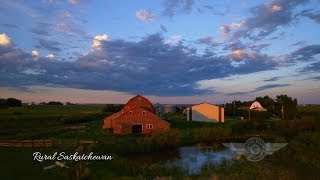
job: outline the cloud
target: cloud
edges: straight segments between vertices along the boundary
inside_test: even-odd
[[[298,14],[299,17],[299,15],[307,17],[314,21],[318,23],[320,23],[320,11],[313,12],[312,10],[304,10]]]
[[[100,35],[98,35],[93,38],[92,44],[92,48],[97,50],[100,49],[101,46],[103,41],[107,41],[108,39],[108,35],[104,34]]]
[[[229,26],[227,25],[222,25],[220,28],[221,31],[223,36],[226,37],[229,35],[230,31],[231,31]]]
[[[159,34],[153,34],[145,37],[141,41],[110,40],[104,35],[97,36],[95,39],[100,41],[99,48],[99,52],[91,51],[84,55],[79,56],[75,61],[46,61],[43,57],[39,57],[39,61],[34,61],[32,55],[13,47],[9,48],[0,48],[0,81],[3,86],[15,87],[38,84],[46,84],[61,85],[65,87],[98,90],[108,90],[138,94],[165,96],[205,95],[209,94],[216,93],[213,89],[199,89],[197,82],[207,79],[217,79],[227,77],[231,75],[246,74],[278,68],[278,61],[273,61],[272,58],[266,55],[257,54],[255,58],[246,57],[238,67],[232,65],[232,58],[225,56],[220,56],[206,52],[200,54],[194,49],[184,45],[183,42],[175,44],[166,44],[164,37]]]
[[[263,4],[250,8],[251,16],[244,21],[242,28],[238,30],[233,33],[233,39],[237,39],[241,38],[255,40],[260,40],[265,37],[276,31],[280,27],[285,26],[290,24],[296,20],[296,16],[294,16],[294,11],[298,6],[305,5],[310,0],[275,0],[268,4]]]
[[[46,73],[46,70],[35,68],[34,69],[28,68],[30,69],[26,69],[22,71],[23,74],[30,75],[38,75]]]
[[[94,37],[95,40],[104,41],[106,41],[108,38],[109,37],[105,34],[101,35],[98,35]]]
[[[272,44],[263,43],[265,44],[258,44],[248,45],[248,49],[249,48],[255,51],[259,51],[271,45]]]
[[[239,59],[237,60],[242,59],[243,59],[243,58],[245,54],[244,50],[240,49],[238,49],[236,50],[231,53],[231,57],[235,59]]]
[[[220,25],[220,29],[224,37],[225,37],[229,36],[229,32],[230,34],[231,30],[234,30],[242,27],[246,24],[245,23],[243,20],[242,22],[236,23],[235,22],[230,24],[225,24],[221,26]]]
[[[53,54],[48,54],[46,57],[46,58],[51,59],[55,57]]]
[[[164,32],[168,32],[168,30],[166,26],[164,25],[160,25],[161,30]]]
[[[251,51],[247,53],[247,56],[251,58],[256,58],[257,54],[256,52],[252,51]]]
[[[62,31],[68,32],[72,32],[73,27],[71,25],[67,24],[60,23],[62,24],[57,24],[56,27],[57,30]]]
[[[5,23],[2,25],[10,28],[20,29],[18,28],[20,28],[17,24]]]
[[[84,36],[87,34],[78,26],[80,25],[70,23],[66,24],[68,23],[60,23],[55,25],[55,30],[59,32],[62,32],[70,34],[71,33],[78,35],[80,35]]]
[[[58,42],[49,40],[41,39],[40,38],[37,46],[36,44],[36,47],[41,48],[47,49],[48,50],[57,52],[61,51],[61,48],[59,46],[63,45],[62,44]]]
[[[312,60],[315,55],[320,54],[320,45],[307,45],[302,47],[297,50],[296,50],[288,55],[288,59],[298,61],[308,61]]]
[[[207,44],[207,45],[215,43],[214,42],[214,38],[211,36],[208,36],[201,38],[197,40],[199,43]]]
[[[11,38],[5,34],[3,33],[1,34],[0,35],[0,46],[7,46],[11,45]]]
[[[320,61],[318,61],[313,63],[312,63],[309,65],[301,69],[300,72],[308,73],[312,72],[310,73],[319,73],[320,71]]]
[[[254,92],[261,91],[263,90],[276,88],[280,87],[284,87],[291,86],[290,84],[267,84],[269,85],[264,85],[256,88]]]
[[[272,89],[280,87],[284,87],[291,86],[290,84],[269,84],[261,86],[260,86],[256,88],[254,89],[256,90],[244,92],[238,92],[226,93],[226,95],[233,96],[237,96],[246,95],[250,93],[254,93],[260,91],[266,90],[268,89]]]
[[[59,0],[42,0],[43,3],[51,4],[54,3],[55,3]]]
[[[68,0],[68,2],[72,5],[78,5],[80,2],[80,0]]]
[[[169,17],[173,17],[175,14],[180,13],[190,13],[195,2],[195,0],[165,0],[164,3],[164,9],[162,13],[164,15]]]
[[[297,42],[292,44],[292,46],[297,46],[306,45],[306,42],[304,41],[299,41]]]
[[[246,47],[241,43],[237,42],[238,43],[232,43],[228,45],[223,49],[228,50],[232,50],[232,52],[228,55],[231,57],[236,60],[243,60],[245,58],[254,59],[258,56],[256,51],[251,51],[243,49]]]
[[[243,25],[244,27],[245,22],[241,21],[243,22],[235,23],[231,23],[229,26],[234,29],[241,28]]]
[[[270,78],[263,81],[267,82],[271,82],[279,80],[281,77],[274,77],[272,78]]]
[[[145,22],[149,22],[153,21],[155,16],[153,14],[151,11],[152,10],[147,10],[143,9],[136,12],[136,17],[141,21]]]
[[[60,16],[61,19],[66,19],[71,18],[71,14],[67,11],[64,11]]]
[[[31,32],[34,34],[44,36],[50,36],[50,30],[47,29],[46,26],[43,26],[43,28],[39,28],[40,26],[39,27],[31,29]]]
[[[233,92],[231,93],[226,93],[226,95],[233,96],[237,96],[249,94],[251,92]]]
[[[35,50],[34,49],[31,53],[35,60],[38,60],[40,56],[39,52]]]
[[[181,35],[174,35],[170,37],[170,38],[165,41],[165,44],[175,44],[180,42],[184,39],[183,38]]]
[[[201,6],[197,8],[197,12],[201,14],[206,13],[204,12],[208,12],[216,16],[225,16],[225,13],[223,9],[222,11],[222,8],[216,6],[208,5],[203,5],[205,6]]]
[[[316,76],[318,77],[313,77],[309,78],[310,80],[319,81],[320,81],[320,76]]]
[[[282,7],[279,5],[273,5],[272,4],[271,9],[273,12],[277,12],[282,10]]]

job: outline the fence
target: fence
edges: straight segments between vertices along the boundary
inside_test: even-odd
[[[0,147],[74,147],[80,145],[90,144],[94,144],[97,143],[97,142],[89,140],[82,140],[64,139],[59,139],[55,140],[49,139],[38,139],[36,140],[0,140]]]

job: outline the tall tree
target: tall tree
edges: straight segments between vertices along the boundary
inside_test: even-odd
[[[297,111],[297,99],[293,99],[293,98],[286,95],[278,95],[277,97],[276,95],[275,110],[276,114],[277,114],[283,119],[293,119],[296,117]]]
[[[5,99],[0,99],[0,107],[7,107],[7,100]]]
[[[8,98],[6,101],[7,106],[12,107],[18,107],[22,106],[22,101],[14,98]]]
[[[256,97],[256,99],[262,106],[268,110],[268,112],[273,113],[274,109],[274,103],[275,103],[274,99],[273,99],[267,95],[263,97]]]

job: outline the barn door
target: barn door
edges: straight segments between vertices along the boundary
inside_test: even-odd
[[[132,133],[138,134],[136,133],[142,133],[142,124],[134,124],[136,125],[132,125]]]

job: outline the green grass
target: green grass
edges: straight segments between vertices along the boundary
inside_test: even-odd
[[[35,138],[74,137],[78,136],[83,137],[87,135],[89,136],[93,133],[89,133],[82,132],[72,131],[65,129],[69,126],[72,126],[78,124],[84,124],[88,122],[96,121],[95,125],[96,124],[102,123],[101,119],[105,116],[101,113],[103,106],[93,105],[76,105],[72,106],[43,106],[21,107],[5,109],[0,109],[0,138],[2,139],[13,138],[18,139]],[[93,124],[87,127],[92,129]]]
[[[16,148],[0,147],[0,167],[1,173],[0,178],[3,179],[61,179],[65,179],[70,172],[65,169],[58,168],[46,171],[43,170],[44,167],[51,165],[55,163],[55,161],[46,161],[40,162],[33,159],[33,152],[40,152],[44,154],[51,154],[56,151],[60,152],[63,151],[69,152],[72,150],[68,149],[46,148]]]

